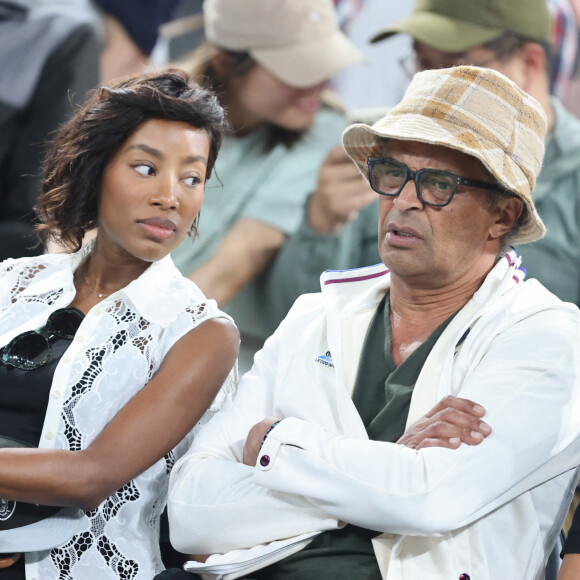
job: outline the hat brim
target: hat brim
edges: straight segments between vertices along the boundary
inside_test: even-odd
[[[414,12],[406,19],[377,33],[370,39],[370,43],[376,43],[398,33],[407,33],[416,40],[433,48],[446,52],[462,52],[479,45],[483,44],[501,36],[505,32],[500,29],[481,26],[474,23],[456,20],[443,15],[430,12]]]
[[[357,166],[364,177],[368,180],[367,157],[380,155],[385,139],[396,139],[406,141],[412,141],[442,146],[462,152],[478,159],[499,183],[505,185],[501,175],[498,175],[492,157],[496,148],[491,144],[489,149],[481,144],[481,138],[474,134],[472,142],[480,145],[472,148],[465,146],[466,135],[462,135],[462,146],[454,145],[455,141],[452,134],[435,122],[420,115],[407,114],[404,119],[395,119],[387,126],[383,123],[379,131],[367,125],[361,124],[355,124],[345,129],[342,140],[345,151]],[[526,211],[517,235],[512,241],[515,244],[527,243],[540,239],[545,235],[546,229],[533,204],[523,195],[517,192],[512,192],[525,202]],[[520,173],[522,182],[527,180],[520,169],[515,165],[511,168],[514,173]]]
[[[69,507],[64,507],[54,515],[34,523],[6,530],[0,531],[0,544],[2,551],[8,553],[42,551],[62,545],[84,529],[85,525],[83,512],[77,508]]]
[[[342,69],[350,65],[365,61],[363,54],[343,35],[338,31],[331,35],[295,46],[291,46],[250,50],[250,55],[260,64],[275,76],[287,84],[297,88],[304,88],[316,85],[331,78]]]

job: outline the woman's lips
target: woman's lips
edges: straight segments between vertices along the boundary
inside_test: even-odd
[[[177,229],[175,223],[170,220],[162,220],[159,218],[150,218],[137,221],[145,231],[153,238],[163,240],[167,239],[173,235]]]

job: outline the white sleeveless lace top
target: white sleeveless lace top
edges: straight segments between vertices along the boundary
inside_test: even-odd
[[[150,265],[143,275],[123,289],[113,294],[89,311],[55,372],[39,447],[79,450],[88,446],[123,405],[149,381],[174,343],[206,319],[228,316],[218,310],[215,301],[206,299],[197,287],[178,272],[170,257]],[[175,461],[187,450],[195,433],[221,406],[225,397],[235,389],[235,378],[233,370],[211,407],[185,440],[162,459],[113,494],[96,509],[85,513],[79,533],[64,545],[46,552],[26,554],[26,574],[28,580],[149,580],[163,568],[160,558],[158,540],[158,521],[166,502],[168,476]],[[52,311],[68,305],[75,295],[73,272],[91,250],[89,246],[75,254],[47,255],[39,257],[5,261],[0,266],[0,346],[22,331],[41,327]],[[163,425],[151,425],[152,429],[162,429]]]

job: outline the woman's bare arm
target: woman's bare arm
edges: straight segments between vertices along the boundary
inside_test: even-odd
[[[170,451],[194,426],[214,399],[235,361],[239,344],[239,334],[235,326],[225,319],[213,319],[205,322],[180,339],[171,349],[152,380],[123,407],[88,448],[80,452],[40,449],[0,449],[0,498],[51,505],[71,505],[91,510],[125,483],[142,472]]]
[[[580,577],[580,554],[569,553],[564,556],[562,564],[558,576],[558,580],[578,580]]]

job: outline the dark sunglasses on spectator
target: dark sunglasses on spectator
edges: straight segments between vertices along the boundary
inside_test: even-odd
[[[57,309],[49,317],[44,327],[38,330],[26,331],[15,337],[4,347],[0,350],[1,354],[0,359],[5,365],[27,371],[37,369],[48,362],[52,354],[52,347],[51,342],[58,337],[72,340],[84,317],[81,311],[73,307]]]

